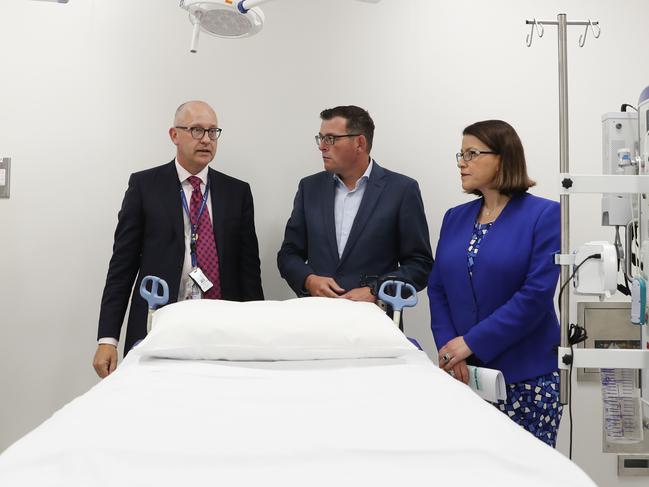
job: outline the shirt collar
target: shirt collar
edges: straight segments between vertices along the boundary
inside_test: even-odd
[[[356,188],[363,182],[368,180],[370,176],[372,170],[373,164],[373,158],[372,160],[370,157],[368,166],[366,170],[362,176],[356,181],[355,188]],[[342,181],[338,175],[334,173],[333,176],[334,180],[338,183],[344,185],[343,181]]]
[[[175,165],[178,174],[179,180],[181,183],[186,181],[192,174],[184,168],[179,164],[177,159],[174,159]],[[201,179],[202,184],[205,185],[207,184],[208,172],[208,165],[195,175],[195,176]]]

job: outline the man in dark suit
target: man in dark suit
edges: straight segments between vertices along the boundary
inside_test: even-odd
[[[412,282],[417,290],[424,289],[432,264],[432,255],[423,203],[417,182],[409,177],[384,169],[370,158],[374,129],[374,124],[367,111],[355,106],[342,106],[322,111],[321,130],[315,139],[323,158],[325,171],[306,177],[300,181],[292,213],[286,226],[284,241],[278,253],[278,267],[281,275],[299,296],[341,297],[353,300],[375,302],[373,282],[388,273]]]
[[[206,102],[192,101],[179,106],[168,134],[177,148],[175,160],[161,166],[132,174],[118,217],[114,244],[101,305],[98,330],[98,347],[92,365],[102,379],[113,371],[117,364],[117,345],[130,294],[131,298],[125,345],[126,354],[137,341],[146,337],[147,304],[139,295],[139,287],[143,276],[154,275],[164,279],[169,285],[169,302],[195,298],[223,299],[236,301],[263,300],[258,243],[255,230],[253,202],[250,185],[207,167],[214,157],[220,131],[215,112]],[[209,289],[201,289],[189,275],[197,269],[207,278]]]

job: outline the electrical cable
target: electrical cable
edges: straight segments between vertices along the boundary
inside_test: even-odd
[[[570,282],[578,271],[581,266],[585,264],[588,260],[593,259],[601,259],[601,254],[597,253],[598,254],[593,254],[587,257],[575,267],[572,273],[565,282],[561,286],[558,298],[558,305],[559,311],[561,314],[561,300],[563,292],[565,288]]]
[[[568,342],[571,352],[570,357],[564,356],[562,359],[565,365],[569,365],[568,392],[568,410],[570,426],[569,431],[569,459],[572,459],[573,431],[572,402],[572,375],[574,351],[573,348],[575,344],[582,342],[587,339],[587,334],[585,329],[578,325],[570,324],[568,331]],[[597,253],[587,257],[575,267],[573,271],[566,281],[561,286],[558,299],[559,310],[561,314],[561,300],[563,292],[567,285],[571,282],[581,266],[585,264],[588,260],[595,259],[601,259],[601,254]]]
[[[573,362],[572,357],[574,357],[574,345],[585,341],[588,337],[585,328],[571,323],[569,330],[568,342],[570,346],[571,353],[571,357],[569,365],[569,376],[568,399],[568,408],[570,428],[569,431],[569,459],[572,459],[573,433],[572,401],[572,380]]]
[[[621,249],[622,247],[620,233],[620,226],[616,224],[615,229],[615,245],[617,261],[617,269],[619,274],[622,261],[626,258],[628,258],[628,256],[621,257],[622,250]],[[624,278],[625,284],[617,284],[617,290],[621,293],[626,296],[630,296],[631,294],[628,277],[626,271],[626,269],[622,269],[622,273]]]

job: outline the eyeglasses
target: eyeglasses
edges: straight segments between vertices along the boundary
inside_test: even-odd
[[[334,145],[337,139],[347,137],[352,137],[362,135],[360,134],[355,134],[333,135],[323,135],[319,134],[315,136],[315,140],[318,148],[323,141],[325,145],[330,146]]]
[[[494,151],[482,151],[475,149],[471,149],[466,151],[456,153],[456,159],[458,163],[463,159],[465,162],[469,162],[476,158],[482,154],[498,154]]]
[[[189,131],[193,139],[199,140],[203,139],[206,131],[210,140],[216,140],[220,137],[222,130],[221,128],[213,128],[205,129],[201,127],[190,127],[176,126],[175,128]]]

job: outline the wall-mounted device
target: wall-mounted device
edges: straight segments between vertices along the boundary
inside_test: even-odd
[[[617,291],[617,255],[615,246],[605,241],[593,241],[582,244],[575,253],[575,257],[574,264],[576,273],[574,279],[575,292],[578,294],[589,295],[597,295],[602,299],[605,297],[609,297]],[[591,258],[595,255],[599,256],[596,258]]]
[[[4,158],[0,157],[0,198],[9,198],[10,196],[11,167],[11,158]]]
[[[603,174],[618,175],[631,175],[638,174],[637,156],[639,152],[638,141],[638,112],[610,112],[602,115],[602,148]],[[603,194],[602,199],[602,226],[626,226],[632,219],[636,202],[631,194]]]

